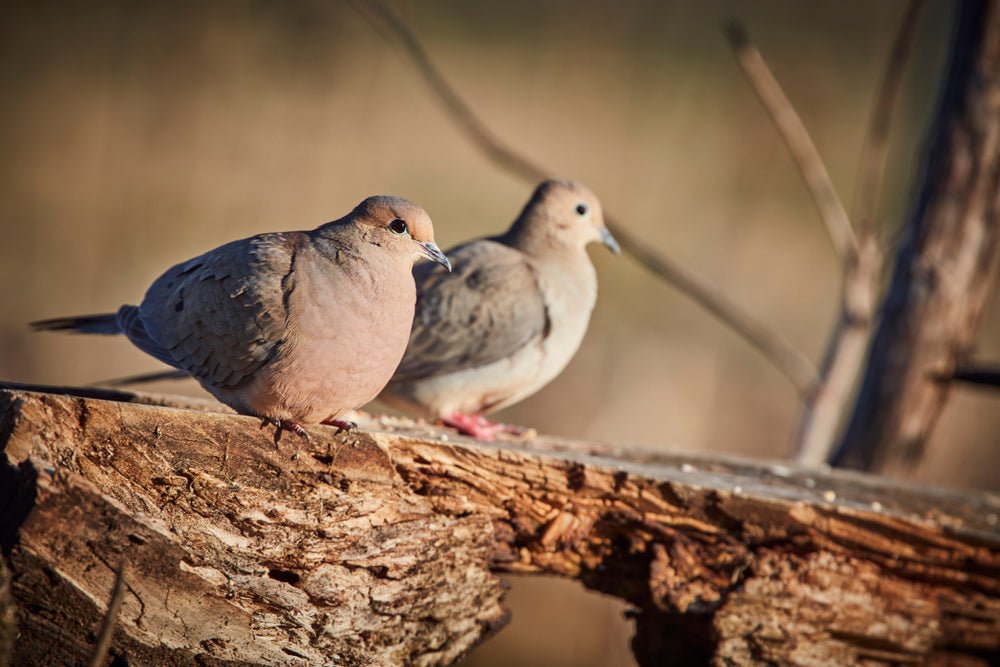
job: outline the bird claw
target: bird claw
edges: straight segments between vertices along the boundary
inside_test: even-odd
[[[504,433],[509,433],[515,435],[520,435],[524,433],[524,429],[513,425],[492,422],[480,414],[468,414],[456,412],[442,419],[442,424],[457,429],[459,433],[473,437],[480,440],[489,442],[495,440],[497,435]]]
[[[338,435],[342,432],[355,430],[358,426],[356,422],[351,421],[347,421],[336,419],[328,419],[321,422],[321,424],[326,425],[334,426],[338,429],[335,435]]]
[[[308,432],[302,426],[295,422],[288,420],[275,419],[264,417],[260,425],[260,429],[269,424],[276,426],[273,436],[273,440],[276,448],[280,448],[280,439],[283,431],[291,431],[306,440],[309,445],[312,445],[312,439]]]

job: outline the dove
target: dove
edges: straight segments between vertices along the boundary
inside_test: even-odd
[[[617,254],[619,246],[605,225],[600,201],[586,186],[572,181],[548,180],[541,183],[510,228],[502,235],[474,240],[447,251],[453,266],[452,272],[437,271],[430,264],[415,268],[418,294],[415,317],[408,347],[399,367],[380,396],[380,401],[414,416],[439,420],[463,433],[488,441],[510,427],[492,423],[483,416],[523,400],[553,380],[570,362],[585,335],[597,294],[597,275],[585,248],[590,242],[602,242]]]
[[[255,416],[275,426],[275,444],[286,429],[310,440],[302,424],[325,423],[348,429],[354,425],[337,417],[372,400],[388,382],[404,354],[412,323],[416,298],[413,263],[423,256],[450,269],[449,261],[434,242],[433,223],[422,207],[399,197],[377,196],[365,199],[346,216],[310,231],[266,233],[228,243],[171,268],[153,282],[139,305],[122,305],[116,313],[52,319],[32,323],[35,329],[100,334],[123,334],[137,347],[166,364],[191,374],[213,396],[239,413]]]

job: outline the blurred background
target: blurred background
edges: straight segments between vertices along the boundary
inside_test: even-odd
[[[471,147],[451,124],[403,54],[347,3],[317,0],[281,3],[263,0],[80,3],[53,0],[6,2],[0,27],[0,284],[6,285],[0,314],[0,380],[75,385],[163,368],[122,339],[32,334],[25,323],[40,318],[105,311],[140,300],[146,286],[166,267],[224,242],[264,231],[310,228],[343,214],[368,194],[392,193],[418,201],[432,214],[441,247],[506,228],[533,189],[497,169]],[[466,2],[450,0],[398,4],[445,74],[499,137],[555,174],[590,184],[610,211],[654,248],[688,265],[818,361],[836,317],[841,268],[786,149],[736,65],[719,28],[725,18],[741,18],[810,129],[843,198],[849,205],[870,104],[905,3],[888,0],[644,2]],[[799,403],[792,385],[755,351],[696,305],[631,262],[594,247],[601,293],[585,343],[566,373],[533,398],[497,416],[550,433],[631,445],[777,458],[786,455]],[[562,581],[517,579],[510,597],[515,621],[468,660],[467,664],[631,665],[622,606]],[[893,131],[881,226],[889,240],[903,220],[926,123],[933,110],[947,45],[951,2],[936,0],[923,12]],[[965,388],[954,393],[916,477],[935,484],[1000,490],[1000,398]],[[981,359],[1000,359],[1000,304],[995,296],[978,339]],[[200,394],[193,380],[147,387],[157,391]]]

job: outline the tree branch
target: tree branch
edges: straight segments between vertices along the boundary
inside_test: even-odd
[[[857,255],[845,258],[840,316],[821,365],[821,379],[815,392],[807,398],[800,415],[793,446],[795,461],[805,465],[818,465],[827,461],[836,445],[838,432],[849,405],[852,391],[864,364],[876,311],[883,254],[874,229],[874,220],[885,171],[890,125],[899,95],[900,83],[923,0],[912,0],[908,6],[893,44],[873,106],[870,125],[862,150],[859,171],[859,194],[856,201],[859,230]]]
[[[988,365],[979,365],[967,364],[956,368],[953,374],[949,377],[942,378],[945,382],[950,380],[994,388],[1000,387],[1000,364]]]
[[[878,286],[882,263],[882,254],[874,234],[864,230],[860,235],[857,255],[845,261],[839,318],[827,346],[815,392],[806,397],[799,417],[793,442],[793,459],[801,465],[816,466],[825,463],[836,445],[840,425],[849,406],[853,388],[864,364],[879,294]]]
[[[905,66],[908,60],[916,29],[917,20],[925,0],[910,0],[893,43],[871,114],[867,135],[863,144],[858,176],[858,183],[852,218],[860,230],[870,230],[874,228],[886,165],[891,121],[898,99]]]
[[[605,215],[608,225],[624,252],[660,279],[670,284],[691,298],[751,344],[788,377],[802,395],[807,395],[812,389],[817,377],[814,365],[782,337],[742,310],[694,273],[651,249],[626,230],[612,215]],[[494,136],[449,83],[431,59],[413,30],[388,4],[380,0],[353,0],[352,4],[384,34],[391,34],[395,39],[389,41],[401,45],[449,116],[477,148],[492,162],[506,171],[530,183],[535,183],[549,177],[549,172],[503,144]]]
[[[937,117],[930,127],[921,173],[915,188],[916,198],[881,309],[881,318],[872,343],[863,381],[836,462],[841,465],[907,475],[921,458],[927,440],[947,401],[950,384],[941,381],[970,356],[980,319],[1000,269],[1000,35],[1000,1],[970,0],[959,4],[948,72]]]
[[[790,151],[809,190],[821,218],[826,225],[831,239],[838,254],[845,258],[858,255],[858,242],[849,219],[822,160],[808,132],[758,50],[751,44],[744,28],[737,21],[731,21],[724,27],[724,31],[746,76],[771,117]]]

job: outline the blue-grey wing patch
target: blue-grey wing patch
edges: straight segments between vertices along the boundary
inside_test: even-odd
[[[454,267],[451,274],[432,264],[420,264],[415,271],[418,293],[414,322],[408,347],[392,381],[406,381],[437,376],[489,364],[511,355],[521,348],[545,337],[549,326],[547,310],[533,269],[519,251],[491,240],[479,240],[457,248],[447,253]]]
[[[137,312],[141,325],[130,338],[136,345],[171,365],[215,386],[223,387],[239,385],[266,362],[283,342],[286,325],[286,295],[294,286],[293,269],[296,251],[306,240],[305,234],[295,232],[262,235],[230,243],[171,268],[152,284]]]

